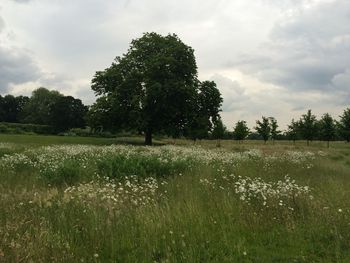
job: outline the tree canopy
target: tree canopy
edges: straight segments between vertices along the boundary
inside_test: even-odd
[[[313,140],[316,136],[317,137],[318,130],[317,129],[317,121],[316,116],[312,114],[311,110],[309,109],[305,115],[304,113],[299,121],[299,128],[301,135],[303,139],[307,140],[307,144],[309,145],[309,142]]]

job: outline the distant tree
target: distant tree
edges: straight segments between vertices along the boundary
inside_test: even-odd
[[[56,132],[61,132],[66,131],[72,128],[84,128],[86,124],[85,117],[87,111],[87,107],[83,105],[82,101],[80,99],[76,99],[71,96],[64,96],[58,98],[55,103],[51,105],[50,110],[50,120],[49,124],[54,127]]]
[[[15,97],[12,95],[7,95],[3,97],[1,95],[0,98],[0,121],[8,122],[12,122],[12,123],[16,122],[20,122],[23,109],[24,105],[28,102],[29,98],[25,96],[21,96]]]
[[[216,119],[216,122],[215,120],[213,129],[212,134],[212,138],[217,140],[217,147],[220,147],[221,145],[220,140],[223,139],[226,129],[226,128],[223,124],[221,119]]]
[[[27,104],[29,103],[30,99],[29,97],[20,95],[22,96],[18,96],[14,99],[16,99],[17,109],[17,115],[16,122],[23,122],[24,118],[25,118],[25,114],[24,110]]]
[[[263,116],[262,117],[262,121],[257,120],[256,122],[257,126],[256,125],[255,129],[263,139],[265,144],[266,144],[266,142],[269,138],[271,134],[271,129],[269,121],[269,119]]]
[[[295,144],[295,142],[298,138],[299,132],[299,127],[298,122],[295,122],[294,119],[292,119],[291,124],[288,125],[288,129],[286,133],[286,135],[289,139],[293,141],[293,144]]]
[[[12,95],[5,95],[3,99],[3,107],[2,107],[4,115],[4,120],[2,121],[9,122],[17,122],[17,119],[18,111],[16,98]]]
[[[51,91],[45,88],[41,87],[33,91],[28,103],[24,107],[23,111],[25,116],[24,118],[24,122],[29,123],[48,125],[52,124],[51,113],[51,107],[57,102],[59,98],[64,96],[57,91],[51,89]]]
[[[241,141],[245,139],[249,134],[250,132],[248,127],[247,126],[246,121],[242,120],[240,120],[235,124],[233,132],[234,138],[239,141]]]
[[[300,133],[301,133],[302,138],[306,140],[307,141],[307,145],[309,145],[309,142],[313,140],[317,135],[318,130],[317,127],[317,121],[316,116],[312,114],[311,110],[308,110],[306,114],[303,114],[299,122]]]
[[[276,139],[277,139],[278,135],[280,135],[281,131],[277,130],[279,126],[278,127],[277,121],[274,117],[270,117],[269,119],[270,123],[270,126],[271,138],[273,142],[273,144]]]
[[[342,138],[348,142],[350,141],[350,108],[346,108],[343,113],[340,117],[340,119],[337,126],[339,134]]]
[[[145,33],[141,38],[133,40],[127,53],[121,57],[117,57],[110,67],[96,73],[92,81],[92,88],[97,95],[103,95],[112,99],[114,111],[118,114],[111,121],[117,122],[123,127],[143,131],[145,135],[145,144],[151,145],[153,132],[168,131],[172,129],[183,130],[189,124],[192,112],[197,107],[196,100],[198,84],[197,75],[197,68],[193,49],[185,44],[175,35],[162,36],[156,33]]]
[[[324,114],[319,122],[320,134],[320,138],[325,141],[327,141],[327,146],[329,149],[329,141],[333,139],[334,139],[336,132],[336,127],[335,122],[331,116],[331,115],[327,113],[325,114]]]

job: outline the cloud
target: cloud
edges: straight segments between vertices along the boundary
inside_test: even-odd
[[[350,2],[347,0],[340,0],[338,1],[323,1],[308,8],[304,9],[299,13],[287,18],[285,17],[275,25],[270,34],[270,40],[260,47],[259,51],[252,54],[245,54],[231,64],[231,66],[239,68],[248,74],[252,74],[259,79],[285,87],[292,91],[313,90],[322,90],[325,92],[335,92],[340,87],[334,84],[334,78],[347,70],[350,66],[350,14]]]
[[[27,3],[33,0],[11,0],[18,3]]]
[[[5,24],[4,20],[0,16],[0,94],[7,93],[11,85],[21,84],[38,79],[40,76],[40,70],[38,66],[27,50],[23,49],[23,48],[11,45],[8,40],[8,34],[5,30]]]
[[[238,82],[219,74],[215,74],[209,79],[216,83],[218,88],[219,89],[224,100],[222,107],[223,112],[230,112],[236,110],[243,110],[241,109],[245,107],[246,102],[249,98],[245,93],[244,87],[243,89]]]
[[[40,75],[40,72],[37,66],[30,56],[24,51],[20,49],[4,47],[0,45],[0,93],[4,93],[8,92],[9,84],[20,84],[38,79]]]

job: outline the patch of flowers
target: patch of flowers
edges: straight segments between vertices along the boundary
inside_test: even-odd
[[[253,202],[257,202],[265,206],[273,205],[286,206],[286,200],[291,200],[297,197],[303,196],[304,197],[313,198],[310,194],[310,188],[307,186],[303,186],[299,185],[287,175],[283,179],[276,182],[267,182],[259,177],[254,178],[238,176],[231,174],[222,176],[222,180],[217,180],[217,178],[209,179],[200,179],[200,183],[205,186],[209,187],[213,189],[226,191],[228,194],[233,193],[242,201],[250,205]]]
[[[242,163],[251,161],[256,162],[258,161],[263,163],[264,169],[268,169],[282,162],[288,162],[303,167],[310,168],[315,155],[310,152],[294,152],[290,151],[277,155],[265,155],[262,151],[254,149],[242,152],[233,152],[222,149],[218,149],[210,150],[199,147],[190,147],[168,146],[156,147],[115,145],[107,146],[77,145],[53,145],[32,149],[28,149],[20,153],[11,154],[7,154],[0,158],[0,167],[14,172],[17,167],[31,167],[39,170],[40,173],[46,176],[56,172],[64,165],[68,163],[73,163],[80,169],[93,172],[97,169],[98,163],[108,161],[114,157],[122,156],[125,167],[129,164],[124,160],[132,160],[136,162],[136,165],[143,165],[138,160],[149,160],[148,164],[157,163],[158,167],[164,166],[175,167],[167,170],[177,172],[184,167],[190,169],[200,164],[219,166],[228,165],[233,167]],[[138,172],[130,170],[127,175],[138,174]],[[159,167],[158,172],[163,172]]]
[[[80,202],[86,205],[96,205],[116,209],[123,206],[132,207],[144,206],[152,204],[155,202],[156,198],[162,197],[162,193],[158,193],[159,183],[155,178],[150,177],[141,180],[136,175],[132,175],[121,181],[105,178],[99,181],[92,181],[69,187],[64,190],[64,202]]]
[[[10,149],[15,148],[16,145],[12,143],[2,142],[0,142],[0,149]]]

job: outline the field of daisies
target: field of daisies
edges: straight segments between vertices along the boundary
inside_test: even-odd
[[[339,142],[329,149],[322,146],[295,146],[291,143],[269,145],[255,144],[237,144],[230,142],[222,142],[222,147],[216,148],[213,143],[156,146],[152,147],[126,145],[58,144],[54,142],[43,145],[26,143],[0,142],[0,262],[350,262],[350,146]]]

